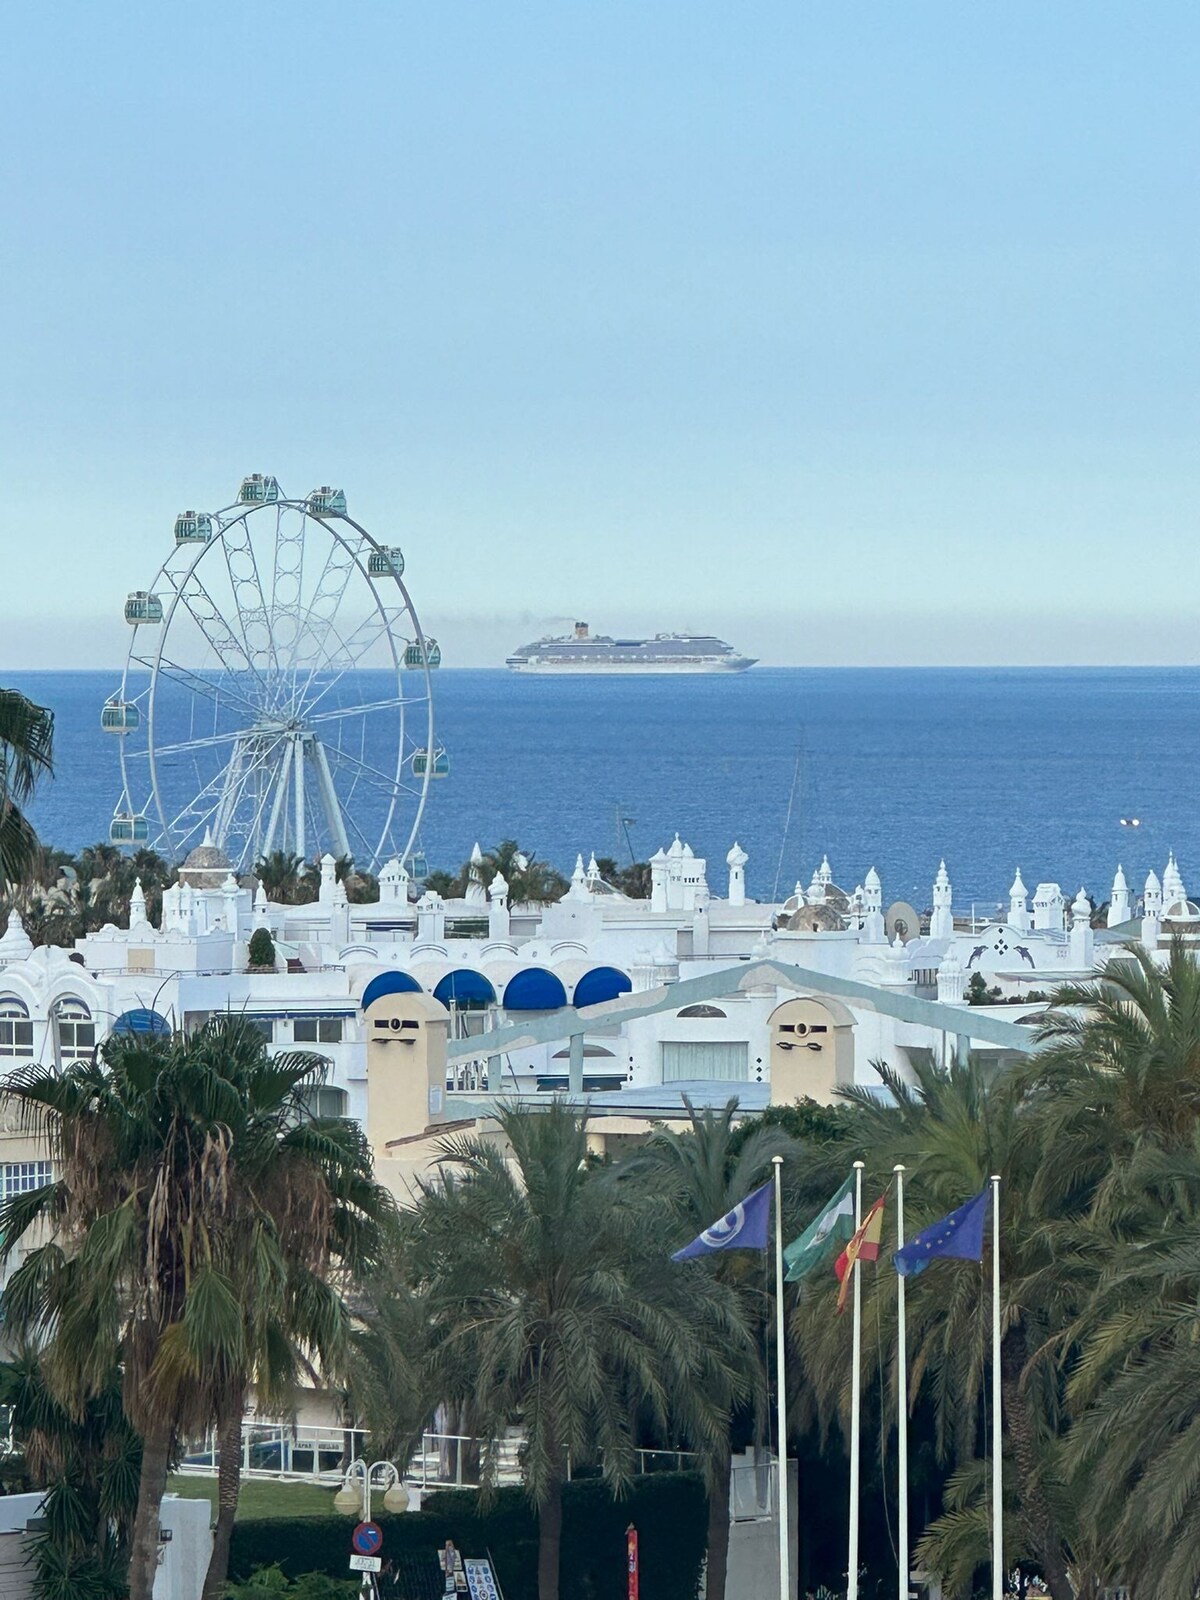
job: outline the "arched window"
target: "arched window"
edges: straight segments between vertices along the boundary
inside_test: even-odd
[[[13,996],[0,997],[0,1057],[33,1057],[33,1027],[24,1004]]]
[[[92,1057],[96,1043],[96,1029],[89,1010],[85,1003],[73,997],[66,997],[57,1002],[54,1013],[57,1042],[58,1056],[61,1061],[71,1061]]]
[[[677,1014],[678,1018],[691,1019],[723,1019],[728,1015],[724,1010],[709,1004],[694,1004],[681,1009]]]

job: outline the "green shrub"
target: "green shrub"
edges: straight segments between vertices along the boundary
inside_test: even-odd
[[[659,1600],[696,1600],[705,1548],[708,1514],[702,1480],[696,1473],[660,1473],[636,1478],[627,1496],[616,1501],[601,1480],[591,1479],[569,1483],[564,1493],[562,1555],[563,1592],[575,1600],[623,1600],[627,1592],[625,1532],[631,1522],[638,1527],[642,1592]],[[516,1487],[500,1489],[483,1509],[474,1490],[442,1490],[426,1494],[421,1511],[381,1519],[384,1536],[382,1555],[399,1571],[436,1573],[434,1552],[449,1538],[467,1556],[490,1555],[507,1600],[537,1600],[537,1516],[523,1491]],[[324,1572],[339,1579],[347,1575],[351,1522],[346,1517],[238,1521],[234,1529],[230,1573],[238,1579],[276,1562],[286,1575]],[[244,1600],[256,1600],[254,1590],[246,1590]],[[281,1591],[290,1600],[296,1591]]]
[[[276,965],[276,951],[269,929],[262,927],[254,930],[249,943],[248,952],[249,965],[253,968],[274,969]]]

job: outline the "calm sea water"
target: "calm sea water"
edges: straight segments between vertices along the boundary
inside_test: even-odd
[[[1002,899],[1018,863],[1029,887],[1046,878],[1105,897],[1118,858],[1134,883],[1175,849],[1186,881],[1200,890],[1200,669],[1024,670],[755,670],[737,677],[597,679],[515,677],[502,670],[443,670],[435,679],[438,732],[450,755],[452,775],[432,786],[421,838],[431,866],[458,864],[478,837],[485,846],[509,835],[569,872],[577,851],[629,857],[622,816],[639,859],[679,833],[714,864],[709,878],[720,893],[725,880],[724,855],[736,836],[749,852],[749,892],[763,898],[809,876],[822,851],[828,852],[837,881],[851,888],[874,863],[883,877],[885,899],[911,898],[924,907],[940,856],[946,857],[959,907]],[[120,786],[113,738],[99,730],[99,706],[117,682],[113,673],[7,674],[7,681],[56,711],[57,777],[38,797],[32,814],[45,840],[72,849],[104,836]],[[1130,814],[1143,819],[1137,832],[1119,825]]]

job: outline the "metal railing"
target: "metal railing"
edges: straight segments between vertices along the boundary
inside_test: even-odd
[[[316,1482],[336,1488],[342,1484],[347,1466],[357,1457],[369,1454],[365,1429],[322,1427],[251,1418],[243,1421],[242,1478]],[[524,1438],[512,1435],[489,1443],[471,1436],[426,1432],[404,1469],[405,1482],[426,1489],[445,1487],[478,1488],[486,1469],[500,1485],[521,1482]],[[178,1470],[186,1475],[213,1476],[218,1465],[215,1431],[209,1430],[186,1445]],[[697,1458],[684,1451],[638,1449],[636,1473],[686,1470]]]

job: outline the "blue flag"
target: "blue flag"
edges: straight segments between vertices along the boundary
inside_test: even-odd
[[[902,1276],[916,1276],[927,1267],[931,1260],[939,1258],[954,1258],[978,1260],[982,1258],[984,1229],[990,1191],[986,1190],[922,1231],[893,1255],[894,1266]]]
[[[684,1261],[731,1249],[745,1249],[766,1250],[768,1241],[772,1183],[768,1181],[749,1195],[731,1211],[702,1232],[688,1245],[671,1256],[672,1261]]]

